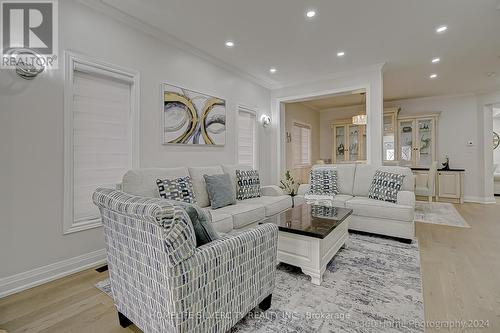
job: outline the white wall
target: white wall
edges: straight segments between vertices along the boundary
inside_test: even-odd
[[[367,102],[366,109],[368,117],[367,136],[367,157],[370,164],[382,165],[382,136],[383,102],[382,65],[376,65],[369,68],[349,73],[340,74],[336,77],[330,79],[277,89],[271,92],[271,106],[273,119],[277,119],[274,125],[277,131],[275,136],[272,142],[272,146],[274,150],[273,155],[281,157],[272,161],[272,170],[274,170],[272,181],[277,182],[282,171],[285,165],[285,155],[283,150],[280,148],[284,146],[284,125],[281,118],[281,104],[284,100],[289,102],[302,99],[306,97],[316,97],[329,95],[359,89],[365,89],[367,94]]]
[[[307,124],[311,126],[311,161],[313,164],[319,159],[320,153],[320,113],[314,110],[308,108],[300,103],[289,103],[285,105],[285,131],[290,133],[293,135],[292,131],[293,123],[296,122]],[[309,178],[309,173],[310,168],[295,168],[293,164],[293,148],[291,142],[286,142],[285,150],[286,152],[286,169],[291,170],[295,179],[302,183],[308,182]]]
[[[60,58],[65,49],[88,55],[97,59],[139,71],[141,76],[141,143],[140,167],[162,167],[232,163],[236,162],[235,111],[239,103],[258,108],[262,112],[269,113],[270,91],[191,54],[171,46],[72,1],[59,1],[60,21]],[[32,81],[26,81],[12,75],[12,71],[0,70],[0,154],[1,158],[0,189],[0,279],[18,273],[104,248],[102,228],[77,233],[66,236],[62,235],[63,209],[63,63],[59,69],[45,73]],[[160,82],[166,82],[224,98],[227,102],[227,144],[223,147],[212,147],[162,146],[161,141]],[[264,182],[268,182],[270,173],[270,150],[266,148],[272,133],[259,127],[263,148],[260,167]]]
[[[500,109],[494,109],[493,109],[495,113],[495,110],[499,113],[496,117],[493,118],[493,131],[498,134],[500,135]],[[500,147],[496,147],[498,148],[494,150],[493,159],[493,163],[497,165],[497,170],[500,170]]]
[[[477,101],[477,97],[473,95],[464,95],[460,96],[449,96],[422,98],[397,101],[392,101],[384,104],[385,107],[401,107],[400,115],[419,113],[441,112],[439,119],[437,146],[437,154],[438,162],[443,162],[446,154],[450,159],[450,166],[453,168],[462,168],[466,169],[464,195],[466,200],[475,201],[481,201],[484,195],[480,180],[482,179],[481,158],[481,151],[483,144],[479,129]],[[467,146],[469,140],[473,142],[473,147]]]
[[[336,120],[349,119],[356,115],[361,114],[365,114],[365,106],[358,105],[360,106],[353,106],[336,108],[321,110],[320,113],[320,159],[332,159],[333,134],[331,124]]]

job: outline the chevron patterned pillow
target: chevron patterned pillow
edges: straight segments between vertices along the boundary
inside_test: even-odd
[[[368,193],[368,197],[373,199],[395,203],[397,203],[397,195],[401,188],[405,175],[385,172],[378,170],[374,176]]]
[[[339,193],[337,182],[337,170],[331,169],[314,169],[310,171],[310,189],[307,195],[321,195],[334,196]]]

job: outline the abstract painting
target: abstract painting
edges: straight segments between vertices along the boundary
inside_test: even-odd
[[[162,84],[163,126],[163,144],[217,145],[225,145],[226,137],[226,103],[223,99],[196,92],[183,88],[167,84]]]

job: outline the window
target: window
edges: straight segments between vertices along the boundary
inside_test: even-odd
[[[136,166],[137,149],[135,144],[137,135],[136,127],[135,102],[136,77],[119,70],[79,59],[72,55],[68,55],[68,62],[65,92],[65,200],[64,233],[69,233],[101,226],[99,211],[92,201],[92,194],[97,187],[109,187],[114,188],[120,183],[126,171]]]
[[[257,155],[256,132],[256,112],[242,107],[240,107],[238,113],[238,164],[252,166],[253,168],[257,168]]]
[[[292,130],[292,145],[293,165],[296,167],[307,166],[311,165],[311,129],[310,125],[299,123],[294,122]]]

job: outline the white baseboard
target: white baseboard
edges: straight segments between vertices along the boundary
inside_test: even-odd
[[[106,254],[105,249],[99,250],[44,266],[0,279],[0,298],[43,284],[63,277],[92,267],[106,262]]]
[[[495,198],[493,197],[490,198],[484,197],[464,196],[464,202],[475,203],[488,204],[492,204],[496,203]]]

